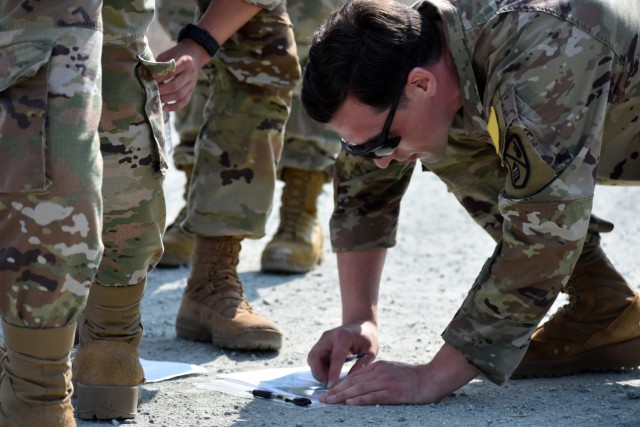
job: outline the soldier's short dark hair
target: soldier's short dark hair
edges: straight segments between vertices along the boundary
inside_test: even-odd
[[[399,91],[403,90],[409,70],[417,66],[431,65],[441,57],[442,43],[436,22],[441,19],[433,6],[427,4],[419,11],[401,3],[389,0],[351,0],[331,14],[313,36],[303,78],[302,103],[310,117],[319,122],[329,122],[348,95],[367,105],[381,111],[388,109]]]

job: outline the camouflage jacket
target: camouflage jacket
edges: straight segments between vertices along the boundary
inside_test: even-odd
[[[635,0],[518,0],[491,1],[477,0],[433,0],[415,3],[416,9],[436,7],[443,21],[446,41],[453,57],[460,82],[463,107],[451,128],[447,155],[441,162],[422,166],[438,175],[470,214],[497,242],[496,250],[481,271],[464,302],[442,336],[493,382],[503,383],[522,359],[531,335],[570,276],[586,237],[596,182],[610,184],[640,182],[640,81],[639,66],[640,4]],[[330,223],[334,251],[364,250],[394,246],[401,198],[409,182],[414,165],[394,162],[386,169],[379,169],[370,161],[354,158],[341,152],[336,167],[335,209]]]

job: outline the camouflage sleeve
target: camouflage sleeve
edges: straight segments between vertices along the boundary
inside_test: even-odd
[[[400,209],[400,203],[411,177],[416,163],[405,163],[393,162],[385,169],[378,168],[372,161],[348,155],[343,150],[338,155],[334,171],[334,197],[335,207],[330,222],[332,248],[335,252],[350,251],[360,251],[394,246]]]
[[[503,219],[498,207],[498,195],[503,188],[507,171],[493,147],[482,140],[472,138],[462,131],[462,127],[455,125],[450,134],[446,152],[444,158],[437,163],[423,164],[423,169],[435,173],[447,186],[448,191],[452,193],[473,219],[479,225],[496,241],[501,240]]]
[[[568,279],[579,256],[587,232],[608,98],[615,92],[614,83],[622,81],[620,63],[607,46],[578,28],[545,15],[511,13],[502,17],[501,28],[494,24],[490,37],[481,36],[475,59],[479,64],[486,62],[488,103],[495,112],[499,127],[499,137],[493,141],[508,171],[504,187],[497,200],[499,210],[503,218],[502,237],[493,255],[486,263],[464,302],[443,334],[444,340],[459,350],[493,382],[501,383],[507,380],[523,356],[531,335]],[[505,61],[486,61],[492,55]],[[546,36],[550,28],[554,28],[553,36]]]

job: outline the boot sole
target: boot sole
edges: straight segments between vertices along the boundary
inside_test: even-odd
[[[278,273],[301,274],[310,272],[317,266],[321,264],[323,260],[322,256],[319,256],[318,258],[308,265],[293,264],[289,259],[279,258],[273,258],[269,259],[263,258],[261,262],[261,269],[263,272]]]
[[[82,419],[91,420],[96,419],[100,420],[105,419],[130,419],[135,418],[138,402],[140,397],[139,386],[115,386],[87,385],[76,383],[75,387],[77,390],[77,417]]]
[[[542,378],[547,377],[559,377],[592,371],[622,371],[640,366],[640,337],[621,343],[607,346],[587,351],[573,357],[561,360],[541,361],[522,362],[511,376],[511,379]]]
[[[278,262],[271,262],[267,263],[264,263],[261,268],[262,271],[268,273],[277,273],[296,274],[300,274],[307,273],[313,270],[316,266],[320,264],[319,262],[311,266],[292,266],[285,262],[280,263]]]
[[[176,333],[178,337],[192,341],[209,342],[220,347],[228,349],[268,351],[276,351],[281,348],[282,338],[281,334],[276,331],[269,331],[265,330],[259,331],[249,331],[240,336],[233,336],[218,334],[207,329],[203,329],[200,325],[195,325],[190,322],[179,319],[176,320]]]

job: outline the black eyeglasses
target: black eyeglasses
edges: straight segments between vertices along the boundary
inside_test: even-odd
[[[394,119],[395,114],[404,91],[400,91],[392,105],[383,127],[381,133],[362,144],[352,144],[341,138],[341,143],[344,150],[353,155],[371,159],[377,159],[391,155],[399,144],[401,140],[400,135],[389,139],[389,131]]]

